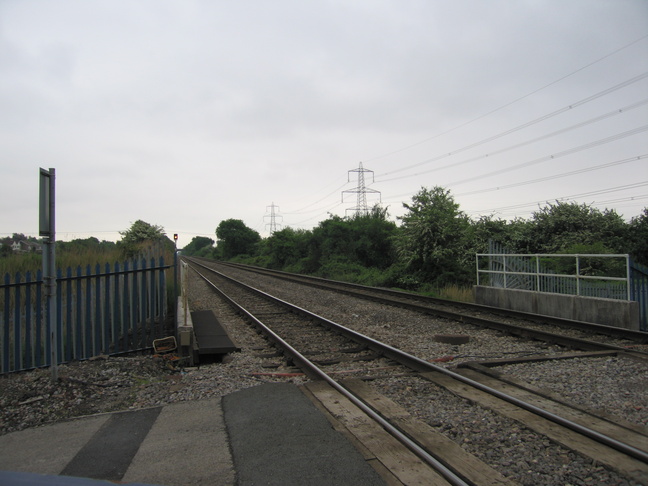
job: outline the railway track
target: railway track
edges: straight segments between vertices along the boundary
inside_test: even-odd
[[[341,293],[355,297],[395,306],[426,314],[458,321],[519,336],[578,349],[590,351],[616,350],[636,353],[639,358],[648,358],[648,333],[644,332],[597,324],[515,311],[468,303],[456,302],[394,290],[377,288],[259,268],[246,265],[227,263],[218,263],[221,265],[281,279],[292,282]]]
[[[388,382],[395,377],[405,377],[412,382],[411,387],[429,391],[429,399],[432,404],[440,393],[463,397],[471,402],[523,424],[537,434],[589,458],[640,484],[648,481],[648,436],[645,429],[594,415],[510,381],[501,380],[482,365],[475,365],[454,371],[435,365],[297,307],[246,286],[193,260],[191,264],[202,278],[271,340],[290,365],[294,365],[315,380],[308,385],[311,392],[332,407],[334,416],[346,417],[354,406],[406,446],[429,470],[420,474],[430,474],[436,484],[512,484],[502,474],[419,420],[398,403],[398,396],[386,397],[380,382]],[[278,353],[271,351],[265,354],[268,359],[282,358]],[[350,424],[357,423],[357,417]]]

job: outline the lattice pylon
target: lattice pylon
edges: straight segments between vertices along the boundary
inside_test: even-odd
[[[275,210],[280,208],[273,203],[271,205],[266,207],[266,213],[269,207],[270,209],[270,215],[265,215],[264,218],[270,217],[270,223],[265,224],[267,229],[269,226],[269,233],[272,234],[277,231],[278,226],[282,226],[277,223],[277,219],[282,217]]]
[[[356,213],[367,214],[370,212],[367,203],[367,193],[378,194],[379,196],[379,203],[381,199],[380,192],[366,187],[365,182],[365,173],[372,173],[372,183],[373,181],[373,171],[368,169],[364,169],[361,161],[358,168],[348,171],[348,182],[350,182],[350,172],[358,172],[358,186],[353,189],[342,191],[342,201],[344,204],[344,193],[357,193],[357,200],[356,207],[346,209],[346,211],[356,211]]]

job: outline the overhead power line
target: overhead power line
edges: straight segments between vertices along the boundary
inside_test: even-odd
[[[643,159],[648,158],[648,154],[644,154],[642,155],[636,156],[620,160],[582,169],[544,177],[526,181],[499,186],[462,193],[456,194],[457,197],[479,194],[512,188],[535,183],[548,181],[592,171],[619,165]]]
[[[329,214],[337,208],[343,204],[344,203],[338,202],[335,203],[335,204],[326,208],[321,209],[318,213],[310,217],[295,223],[294,222],[294,226],[301,226],[314,219],[324,214]]]
[[[507,130],[457,149],[411,165],[381,174],[378,176],[385,176],[408,170],[452,156],[519,131],[563,113],[567,112],[573,109],[642,80],[648,77],[648,71],[588,97],[527,122]],[[631,108],[625,107],[626,110]],[[633,107],[633,105],[628,106]]]
[[[335,194],[336,194],[344,187],[348,184],[348,181],[331,192],[314,202],[309,204],[298,210],[288,212],[284,212],[284,214],[301,214],[310,212],[317,211],[317,209],[308,211],[305,210],[321,202]]]
[[[545,200],[531,202],[499,207],[487,209],[479,212],[489,212],[491,213],[500,212],[513,209],[521,209],[526,207],[535,206],[539,204],[545,203],[550,200],[561,201],[565,201],[573,199],[598,195],[625,190],[634,189],[641,187],[648,186],[648,180],[640,182],[599,190],[559,197],[549,198]],[[640,198],[644,198],[644,194],[637,197]]]
[[[572,103],[564,107],[518,126],[449,152],[412,165],[381,174],[379,182],[383,182],[408,177],[420,176],[421,172],[414,174],[386,179],[382,179],[382,176],[394,174],[412,169],[416,167],[448,157],[500,138],[572,110],[582,106],[587,103],[621,89],[648,77],[648,73],[643,73],[600,92]],[[648,35],[643,36],[620,47],[556,80],[502,105],[495,109],[444,132],[407,146],[366,160],[376,160],[402,151],[429,141],[475,122],[531,96],[632,46],[646,39]],[[621,113],[645,104],[648,100],[642,100],[634,104],[571,126],[521,143],[458,163],[463,164],[482,158],[488,157],[551,137]],[[296,211],[283,212],[283,214],[315,214],[296,224],[303,224],[337,208],[339,203],[324,207],[313,207],[329,198],[347,184],[343,184],[337,189]],[[345,192],[361,195],[356,188]],[[542,162],[541,160],[529,161],[530,164]],[[562,152],[553,157],[568,155]],[[585,150],[589,146],[581,146],[579,150]],[[363,207],[361,200],[355,207]],[[422,173],[431,172],[442,168],[436,168]],[[515,166],[504,171],[516,170]],[[455,167],[456,163],[445,167]],[[556,177],[565,177],[568,175],[560,175]],[[592,148],[598,142],[593,142]],[[488,174],[481,177],[486,177],[493,174]],[[411,195],[408,193],[401,196]]]
[[[446,185],[448,186],[454,186],[504,173],[509,172],[540,163],[566,156],[584,150],[618,140],[648,130],[648,125],[645,125],[602,139],[585,144],[553,154],[545,156],[526,162],[484,174],[463,179]]]
[[[383,158],[417,146],[452,132],[469,125],[529,97],[582,71],[640,42],[648,37],[648,33],[639,38],[629,43],[624,45],[605,55],[543,86],[498,107],[468,121],[458,125],[450,129],[420,141],[398,149],[367,159],[367,161],[371,161]]]
[[[529,140],[524,141],[504,148],[450,164],[416,173],[385,179],[380,179],[379,182],[386,182],[411,177],[415,177],[450,168],[455,168],[460,165],[462,165],[498,155],[543,140],[577,129],[608,118],[619,115],[648,104],[648,98],[623,107],[589,119],[584,121]]]

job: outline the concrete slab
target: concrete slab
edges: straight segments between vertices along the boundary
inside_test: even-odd
[[[117,481],[121,480],[144,439],[147,435],[162,409],[161,407],[123,412],[113,414],[78,452],[62,471],[62,475]]]
[[[7,484],[55,485],[64,484],[102,484],[106,479],[126,484],[154,484],[168,486],[221,485],[330,485],[351,484],[359,486],[386,484],[345,436],[335,430],[326,418],[298,387],[290,383],[263,384],[221,398],[172,404],[152,409],[114,413],[77,419],[0,436],[0,486]],[[96,479],[86,481],[67,479],[72,476]]]
[[[60,474],[77,453],[91,438],[112,415],[104,414],[15,432],[0,436],[0,470],[45,474]]]
[[[384,481],[345,437],[333,429],[330,423],[307,397],[295,385],[283,383],[261,385],[231,394],[223,398],[224,417],[230,439],[230,443],[239,485],[284,485],[291,484],[324,486],[345,484],[362,485],[382,485]]]
[[[158,483],[170,486],[215,485],[235,485],[235,475],[219,398],[193,402],[183,402],[165,406],[148,435],[141,445],[122,481],[129,483],[138,481]]]
[[[222,325],[211,310],[204,310],[200,311],[195,311],[191,312],[191,316],[197,343],[199,355],[204,355],[225,354],[239,350],[233,343]]]
[[[57,476],[31,473],[17,472],[8,472],[0,471],[0,486],[114,486],[116,482],[104,480],[99,480],[67,476]],[[129,483],[128,486],[156,486],[156,485],[137,483]]]

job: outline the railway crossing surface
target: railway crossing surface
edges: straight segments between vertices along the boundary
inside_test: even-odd
[[[148,409],[97,415],[15,432],[0,436],[0,485],[95,485],[99,484],[166,485],[259,485],[299,484],[304,485],[333,485],[337,484],[378,485],[386,483],[344,435],[334,430],[330,422],[299,388],[291,384],[278,383],[262,385],[233,393],[222,398],[176,403]]]

